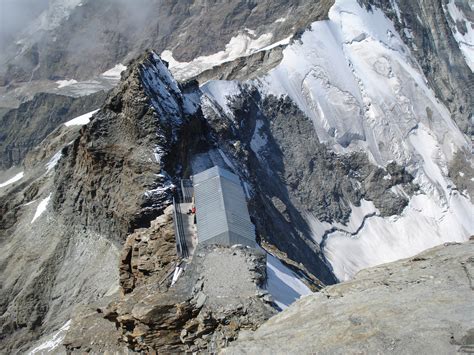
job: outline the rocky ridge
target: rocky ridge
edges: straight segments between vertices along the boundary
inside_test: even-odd
[[[104,351],[109,347],[118,351],[127,345],[139,351],[164,350],[213,350],[236,338],[239,328],[254,328],[269,316],[268,297],[258,290],[261,276],[248,285],[250,305],[235,301],[235,312],[222,308],[210,298],[216,285],[186,276],[170,289],[169,278],[177,259],[172,246],[172,230],[168,207],[176,180],[192,173],[192,162],[197,153],[217,154],[227,167],[243,179],[250,198],[250,208],[261,245],[280,256],[318,286],[338,281],[323,251],[329,234],[342,234],[352,241],[362,239],[357,233],[377,217],[393,216],[392,221],[400,219],[413,197],[436,194],[431,190],[420,192],[414,172],[392,162],[379,167],[362,151],[335,151],[315,132],[308,114],[286,96],[259,92],[262,82],[254,81],[250,87],[238,83],[220,83],[218,94],[199,90],[195,81],[177,84],[157,55],[148,53],[130,65],[119,87],[109,95],[106,104],[81,131],[56,130],[24,159],[25,178],[0,191],[0,256],[3,261],[0,276],[0,335],[5,351],[23,351],[40,336],[59,328],[71,317],[71,311],[79,302],[89,305],[74,314],[73,326],[65,341],[70,351]],[[203,73],[199,80],[204,81],[215,78],[245,80],[253,77],[253,68],[275,69],[283,54],[280,47],[227,63]],[[472,163],[467,150],[452,158],[443,158],[436,145],[445,143],[435,140],[436,166],[458,186],[446,187],[450,198],[471,193],[470,170],[462,165]],[[382,127],[408,128],[407,136],[420,141],[424,123],[434,130],[438,127],[437,112],[423,106],[417,117],[404,111],[392,122],[387,120]],[[327,133],[338,138],[344,149],[352,140],[361,142],[380,131],[348,132],[333,129]],[[219,252],[226,257],[229,250],[202,251],[195,274],[205,275],[206,266]],[[79,337],[88,322],[94,323],[90,335],[98,342],[98,334],[111,341],[94,348]],[[419,162],[418,170],[429,167],[420,164],[432,161],[420,151],[410,151],[408,163]],[[256,266],[245,251],[237,251],[240,267]],[[368,202],[377,207],[353,223],[354,214]],[[393,69],[383,60],[377,62],[376,69],[390,76]],[[60,149],[59,164],[46,171],[45,164]],[[46,200],[47,211],[33,224],[35,213]],[[457,94],[450,110],[461,110],[463,98]],[[408,94],[419,93],[418,84],[408,80]],[[231,99],[224,95],[227,84],[236,89]],[[323,71],[319,70],[304,78],[321,78]],[[375,233],[372,237],[379,248],[383,244],[376,238],[385,233]],[[446,124],[448,136],[459,132]],[[186,327],[186,333],[180,333],[174,323]],[[48,241],[47,249],[40,253],[44,239]],[[310,214],[317,216],[319,224],[308,218]],[[304,96],[315,93],[302,87]],[[256,318],[249,318],[250,310],[255,310]],[[466,227],[459,236],[463,237],[470,229]],[[119,284],[124,295],[118,299]],[[469,214],[469,209],[465,208],[459,215]],[[17,264],[23,268],[20,279]],[[193,60],[182,53],[182,60]],[[297,36],[293,44],[303,43]],[[371,258],[385,254],[373,252]],[[156,336],[164,333],[166,341]]]
[[[196,109],[181,92],[176,82],[170,76],[161,60],[153,54],[147,54],[129,67],[125,76],[125,80],[112,92],[104,106],[93,118],[90,124],[84,127],[79,138],[64,149],[65,158],[60,161],[61,174],[57,174],[55,182],[57,186],[53,199],[55,208],[73,216],[77,225],[85,225],[107,235],[121,243],[129,233],[140,227],[148,226],[151,220],[158,216],[171,201],[173,184],[167,172],[167,155],[178,142],[179,127],[189,122]],[[173,169],[180,161],[172,161],[169,168]],[[152,92],[150,85],[155,85]]]
[[[69,319],[76,305],[105,301],[119,290],[119,272],[117,265],[120,250],[127,235],[140,227],[146,227],[170,204],[173,185],[165,166],[172,174],[188,151],[173,148],[179,146],[180,126],[199,130],[199,117],[195,116],[196,108],[168,73],[165,64],[150,52],[131,65],[122,84],[110,94],[102,110],[95,114],[87,126],[59,127],[45,139],[41,146],[31,152],[24,161],[25,175],[19,182],[8,186],[0,191],[0,209],[6,212],[1,215],[0,232],[2,271],[0,275],[1,289],[0,317],[2,351],[23,351],[38,337],[59,328]],[[187,85],[186,90],[192,94],[193,86]],[[48,166],[48,160],[52,160],[56,154],[58,158]],[[153,84],[153,95],[146,94]],[[46,238],[46,247],[38,247]],[[175,104],[170,106],[172,96]]]
[[[113,349],[118,350],[127,348],[132,352],[215,352],[237,339],[239,332],[244,329],[255,329],[276,312],[271,306],[272,299],[263,288],[266,276],[265,255],[258,251],[237,246],[231,248],[215,246],[198,248],[191,262],[178,259],[174,245],[173,211],[171,205],[153,222],[150,228],[139,230],[129,236],[123,249],[120,264],[120,276],[121,294],[106,307],[79,309],[75,314],[63,343],[70,353],[97,352]],[[95,329],[101,325],[107,329],[98,339]],[[110,331],[112,323],[114,330]]]

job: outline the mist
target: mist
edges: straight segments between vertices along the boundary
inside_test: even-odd
[[[2,50],[33,20],[43,11],[48,8],[48,0],[0,0],[0,50]]]
[[[162,6],[174,8],[175,4],[165,3],[161,0],[0,0],[0,80],[4,74],[6,82],[15,76],[25,80],[34,69],[39,77],[63,77],[88,78],[107,69],[130,56],[150,47],[159,33],[166,33],[169,25],[168,18],[158,21]],[[36,28],[29,26],[45,11],[45,16]],[[24,45],[20,46],[14,45],[18,40],[25,38]]]

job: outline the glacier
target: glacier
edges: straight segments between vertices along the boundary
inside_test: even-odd
[[[400,216],[382,217],[367,203],[353,209],[352,226],[324,223],[309,214],[305,215],[314,233],[314,240],[322,244],[324,254],[331,265],[336,276],[341,281],[350,279],[361,269],[414,255],[428,248],[447,242],[465,242],[474,232],[474,208],[470,196],[460,192],[448,176],[448,165],[457,151],[470,151],[470,142],[454,122],[447,108],[436,98],[421,69],[391,22],[382,11],[374,7],[369,12],[351,0],[337,0],[330,11],[328,20],[315,22],[302,35],[300,40],[294,41],[283,50],[283,58],[280,64],[263,76],[244,83],[258,89],[262,95],[287,96],[311,119],[320,141],[327,144],[335,153],[365,152],[373,164],[383,167],[393,161],[405,167],[415,178],[420,190],[411,200]],[[234,81],[209,81],[202,86],[204,100],[211,100],[231,117],[229,102],[241,92],[241,84]],[[265,137],[258,136],[258,124],[251,147],[257,154],[265,143]],[[400,187],[393,192],[405,194]]]

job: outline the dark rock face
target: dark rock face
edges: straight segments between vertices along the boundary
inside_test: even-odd
[[[104,102],[107,94],[103,92],[98,93],[83,97],[76,98],[65,96],[44,93],[38,94],[30,101],[21,104],[19,108],[8,111],[4,116],[0,118],[0,127],[2,127],[0,134],[0,169],[7,169],[14,165],[20,164],[28,152],[34,148],[54,130],[63,123],[76,117],[99,108]]]
[[[390,189],[399,184],[409,195],[418,189],[412,182],[413,177],[401,167],[393,163],[383,169],[371,164],[365,154],[337,155],[319,141],[311,121],[288,98],[280,99],[270,96],[262,98],[256,89],[249,86],[243,90],[241,96],[235,99],[231,106],[235,122],[217,110],[204,110],[207,119],[221,147],[225,147],[227,153],[243,164],[241,169],[256,190],[251,202],[252,213],[261,239],[283,251],[291,259],[305,266],[301,267],[326,284],[334,283],[335,279],[326,263],[318,245],[311,237],[312,232],[304,213],[310,212],[322,221],[346,223],[350,217],[351,205],[359,206],[362,199],[371,200],[384,216],[399,214],[408,203],[408,199],[395,194]]]
[[[36,35],[39,39],[31,42],[18,53],[17,45],[13,43],[0,63],[5,70],[0,81],[5,85],[12,81],[24,81],[43,78],[87,78],[111,68],[117,63],[126,61],[140,54],[146,49],[153,49],[159,52],[165,49],[170,49],[177,60],[184,61],[223,50],[232,37],[246,28],[256,31],[256,37],[266,33],[273,33],[275,42],[293,34],[296,28],[304,28],[317,18],[324,18],[333,1],[327,0],[315,1],[301,0],[290,2],[279,0],[252,1],[234,0],[229,2],[213,1],[200,1],[196,2],[176,1],[141,0],[132,4],[126,1],[106,0],[100,1],[83,1],[82,6],[74,8],[67,19],[52,31],[41,31]],[[280,18],[286,18],[286,22],[274,22]],[[104,18],[114,18],[114,21],[103,21]]]
[[[450,163],[449,170],[449,176],[455,184],[461,193],[465,193],[472,197],[474,194],[474,167],[472,161],[471,153],[467,151],[460,151],[456,153],[453,159]]]
[[[400,0],[396,2],[400,10],[401,15],[399,19],[391,1],[387,0],[361,0],[367,6],[374,5],[382,9],[387,16],[393,21],[401,37],[411,50],[436,94],[449,109],[454,120],[462,131],[466,133],[471,133],[469,119],[472,114],[472,107],[474,107],[474,74],[467,65],[463,56],[453,36],[450,26],[451,19],[444,13],[443,8],[449,1],[445,0],[425,1]],[[410,30],[414,38],[408,37],[404,29]]]

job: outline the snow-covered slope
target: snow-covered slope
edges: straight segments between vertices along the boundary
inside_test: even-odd
[[[272,295],[275,302],[281,309],[284,309],[300,298],[301,296],[311,294],[311,290],[287,267],[277,258],[271,254],[267,254],[267,290]]]
[[[302,35],[301,40],[290,45],[284,50],[282,62],[265,76],[247,83],[258,88],[262,95],[288,96],[312,121],[320,141],[326,143],[338,154],[347,154],[355,151],[366,152],[372,163],[383,167],[393,161],[404,167],[415,177],[415,181],[420,187],[419,193],[413,197],[401,215],[387,218],[381,217],[376,209],[366,205],[363,214],[350,222],[354,227],[319,222],[315,216],[309,216],[316,241],[320,242],[324,236],[324,252],[338,278],[343,281],[351,278],[359,269],[413,255],[427,248],[444,242],[467,240],[474,231],[474,208],[470,197],[460,192],[448,177],[448,165],[457,151],[470,149],[469,142],[453,122],[447,109],[435,97],[415,59],[401,39],[390,20],[377,7],[368,12],[352,0],[337,0],[329,13],[329,20],[316,22]],[[238,84],[219,81],[206,83],[202,90],[223,108],[223,112],[229,112],[229,98],[239,94]],[[266,141],[261,138],[250,148],[259,150]],[[396,188],[393,193],[405,194],[404,190]]]

